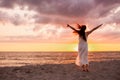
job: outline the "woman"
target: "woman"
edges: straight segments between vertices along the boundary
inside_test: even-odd
[[[89,62],[88,64],[88,49],[87,38],[89,34],[93,32],[93,31],[97,29],[101,26],[103,25],[101,24],[89,31],[85,32],[86,29],[86,25],[81,25],[81,27],[78,23],[78,29],[80,30],[78,30],[74,28],[68,24],[67,23],[67,27],[69,27],[74,30],[74,32],[78,34],[79,35],[79,39],[78,50],[78,55],[76,59],[76,65],[81,66],[83,71],[88,71],[86,72],[90,71],[88,69]]]

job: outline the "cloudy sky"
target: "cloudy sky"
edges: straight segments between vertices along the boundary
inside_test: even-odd
[[[72,30],[66,27],[66,24],[69,24],[75,27],[76,27],[77,22],[79,24],[83,24],[87,25],[87,30],[89,30],[98,25],[102,23],[105,24],[89,36],[89,42],[92,43],[115,43],[120,44],[120,0],[0,0],[0,41],[1,43],[6,42],[30,42],[49,43],[67,43],[76,42],[77,36],[75,36],[72,32]]]

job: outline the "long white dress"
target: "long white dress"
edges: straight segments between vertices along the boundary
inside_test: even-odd
[[[79,37],[78,51],[78,53],[75,63],[77,64],[75,65],[81,66],[87,64],[88,64],[88,46],[87,41],[83,40],[83,38]],[[87,33],[85,33],[86,35],[86,39],[87,37]]]

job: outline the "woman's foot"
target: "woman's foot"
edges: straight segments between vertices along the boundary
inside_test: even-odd
[[[82,71],[85,71],[85,65],[82,65]]]
[[[89,72],[88,66],[89,67],[87,63],[85,66],[85,71],[88,72]]]

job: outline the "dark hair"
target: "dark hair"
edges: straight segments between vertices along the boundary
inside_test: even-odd
[[[81,25],[80,32],[79,30],[79,35],[86,41],[87,41],[85,33],[86,27],[86,25]]]

